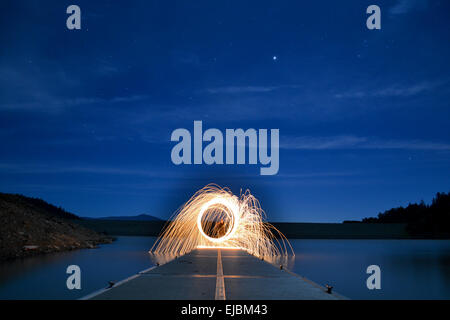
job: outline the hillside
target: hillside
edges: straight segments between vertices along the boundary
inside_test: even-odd
[[[70,250],[81,248],[93,248],[98,244],[111,242],[112,238],[101,234],[73,222],[79,220],[79,217],[62,209],[48,203],[40,199],[26,197],[21,195],[0,193],[0,261],[15,258],[19,258],[42,253],[46,253]]]

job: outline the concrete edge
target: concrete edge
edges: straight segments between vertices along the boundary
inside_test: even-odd
[[[141,271],[136,274],[122,280],[116,283],[110,287],[100,289],[89,294],[78,299],[76,300],[88,300],[103,293],[108,291],[125,283],[136,278],[137,278],[143,274],[152,270],[158,267],[159,266],[152,266],[152,267],[145,269]]]
[[[326,292],[326,287],[319,284],[309,279],[283,267],[283,269],[279,271],[284,271],[307,282],[316,287]],[[330,294],[340,300],[352,300],[336,292],[334,292]],[[264,262],[270,265],[275,268],[277,268],[277,266],[265,260],[261,260]],[[247,251],[246,251],[249,255],[258,259],[260,259],[252,254],[251,254]]]

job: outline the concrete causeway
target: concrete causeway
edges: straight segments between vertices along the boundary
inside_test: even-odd
[[[326,289],[304,278],[285,270],[281,270],[273,265],[259,259],[240,249],[197,249],[166,264],[148,269],[118,283],[110,288],[101,290],[85,297],[82,299],[109,300],[121,300],[126,299],[139,300],[144,299],[167,300],[265,300],[280,299],[287,300],[346,299],[335,293],[326,293]]]

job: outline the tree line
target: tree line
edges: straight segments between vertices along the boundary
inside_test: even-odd
[[[412,235],[436,238],[449,237],[450,235],[450,192],[448,193],[437,193],[430,204],[425,204],[423,200],[419,203],[410,203],[407,207],[402,207],[393,208],[378,214],[378,216],[376,217],[363,218],[362,223],[405,223],[408,232]]]

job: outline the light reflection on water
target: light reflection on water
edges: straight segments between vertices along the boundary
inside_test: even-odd
[[[353,299],[450,299],[450,241],[430,240],[290,240],[296,254],[294,261],[274,261],[275,265],[279,264],[288,265],[289,269],[322,285],[330,284],[341,294]],[[155,237],[118,237],[117,241],[110,245],[103,245],[98,249],[89,249],[41,256],[0,264],[0,299],[77,299],[106,286],[108,282],[121,280],[150,267],[156,263],[154,257],[147,253],[155,241]],[[82,275],[82,290],[67,290],[66,285],[66,267],[72,264],[80,265]],[[367,290],[366,285],[366,268],[373,263],[379,265],[382,273],[381,290]]]

